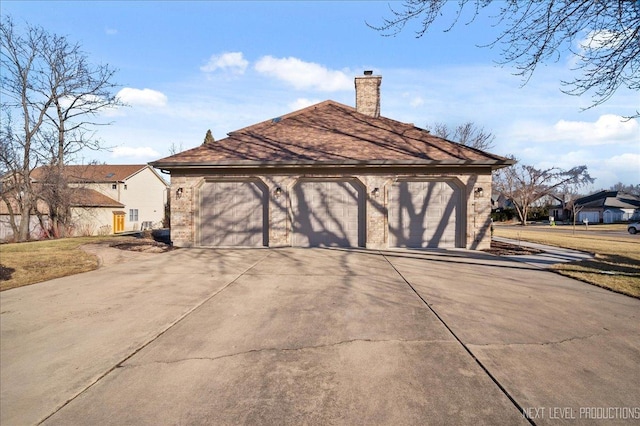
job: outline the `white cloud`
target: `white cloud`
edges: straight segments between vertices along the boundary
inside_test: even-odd
[[[594,187],[597,188],[608,188],[619,182],[637,184],[640,180],[640,154],[634,153],[625,153],[607,158],[598,158],[593,160],[589,165],[589,170],[591,175],[597,178]]]
[[[131,147],[122,146],[113,148],[112,153],[112,158],[120,158],[124,157],[141,159],[158,158],[160,155],[156,150],[150,147],[139,147],[135,148]]]
[[[352,78],[342,71],[330,70],[323,66],[317,63],[305,62],[297,58],[292,57],[284,58],[275,58],[271,56],[263,56],[255,65],[255,70],[261,73],[278,79],[292,85],[295,88],[300,90],[307,89],[328,92],[347,90],[353,90],[353,83]]]
[[[509,137],[516,140],[535,142],[551,142],[566,143],[576,146],[587,146],[637,144],[639,139],[640,131],[640,123],[634,119],[628,120],[616,115],[606,114],[601,116],[595,121],[591,122],[583,121],[560,120],[552,125],[537,121],[520,121],[513,124]]]
[[[132,106],[157,107],[165,107],[168,101],[167,97],[161,92],[155,90],[144,88],[146,89],[124,88],[118,92],[117,97],[123,102]]]
[[[581,50],[607,48],[614,48],[619,46],[624,41],[626,37],[631,36],[632,31],[615,32],[608,30],[599,30],[597,31],[590,31],[583,39],[578,42],[578,45]]]
[[[575,140],[578,144],[587,146],[609,144],[613,144],[623,141],[630,141],[634,139],[638,142],[638,136],[640,133],[640,125],[636,119],[626,120],[622,117],[610,114],[600,116],[596,122],[573,121],[559,120],[553,127],[554,133],[553,137],[557,140],[563,140],[570,139]]]
[[[109,27],[105,28],[105,34],[110,36],[112,35],[116,35],[118,34],[118,30],[114,28],[110,28]]]
[[[248,61],[243,56],[243,52],[226,52],[220,55],[212,55],[207,63],[200,68],[201,71],[206,72],[213,72],[217,70],[227,70],[235,74],[243,74],[248,65]]]
[[[73,107],[77,111],[82,108],[89,109],[93,109],[99,106],[101,107],[95,111],[98,115],[106,117],[113,117],[122,115],[119,107],[108,104],[108,100],[104,97],[88,94],[77,98],[69,96],[62,97],[60,100],[60,105],[64,108],[69,108]]]
[[[584,192],[604,188],[608,188],[618,182],[635,183],[640,182],[640,153],[623,153],[618,155],[608,156],[606,151],[595,151],[591,148],[578,150],[558,153],[554,150],[551,156],[547,150],[546,156],[539,152],[532,156],[523,155],[519,157],[524,164],[530,164],[537,168],[544,169],[554,167],[567,170],[580,165],[586,165],[589,173],[596,181],[584,190]]]
[[[597,161],[597,157],[593,152],[582,150],[563,152],[561,156],[555,155],[549,155],[548,149],[547,152],[538,152],[538,160],[533,166],[543,169],[556,167],[567,170],[579,165],[590,164],[595,164]],[[527,163],[527,160],[522,162]]]
[[[94,106],[97,104],[105,103],[106,101],[104,97],[98,96],[92,94],[88,94],[79,97],[65,96],[60,99],[60,105],[65,108],[70,108],[75,101],[74,109],[80,108],[86,106]]]
[[[296,111],[321,102],[321,100],[313,99],[302,98],[298,98],[293,102],[287,105],[291,111]]]
[[[637,183],[640,178],[640,154],[634,153],[625,153],[607,159],[603,162],[608,168],[619,171],[624,172],[635,173],[635,182]]]
[[[583,32],[584,38],[576,40],[576,49],[574,54],[568,56],[568,64],[573,69],[579,69],[585,66],[589,67],[593,55],[600,55],[597,50],[614,50],[619,48],[623,43],[627,43],[634,39],[633,30],[629,29],[618,31],[613,31],[605,29],[593,30],[587,33]]]

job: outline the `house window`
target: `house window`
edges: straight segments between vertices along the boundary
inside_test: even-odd
[[[138,209],[129,209],[129,221],[132,222],[137,222],[138,220]]]
[[[113,183],[115,184],[112,184],[112,190],[116,190],[117,188],[117,184]]]

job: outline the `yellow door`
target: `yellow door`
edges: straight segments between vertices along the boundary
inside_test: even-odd
[[[125,223],[125,213],[123,212],[113,212],[113,232],[115,233],[122,232],[124,231]]]

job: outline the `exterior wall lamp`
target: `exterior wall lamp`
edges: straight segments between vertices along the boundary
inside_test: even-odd
[[[183,193],[183,189],[184,188],[180,187],[176,190],[176,198],[178,199],[182,197]]]
[[[376,187],[372,190],[371,195],[376,198],[380,195],[380,191],[378,187]]]
[[[277,199],[278,198],[282,195],[282,191],[281,187],[276,187],[274,191],[274,195]]]
[[[483,196],[483,189],[482,187],[478,187],[474,189],[474,194],[476,198],[479,198]]]

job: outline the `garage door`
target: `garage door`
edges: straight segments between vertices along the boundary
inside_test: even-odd
[[[202,246],[222,246],[255,247],[267,245],[267,240],[265,226],[266,222],[266,199],[265,192],[256,182],[206,182],[201,189],[201,201],[200,240]]]
[[[363,192],[356,183],[344,180],[346,181],[300,181],[294,187],[292,201],[293,223],[293,245],[305,247],[314,246],[327,246],[354,247],[364,245],[364,221]]]
[[[579,222],[583,222],[588,220],[589,223],[599,223],[600,215],[599,217],[599,212],[595,211],[582,211],[578,213],[578,220]]]
[[[450,182],[444,181],[401,181],[395,183],[391,188],[389,196],[389,243],[391,247],[428,248],[453,248],[460,245],[458,236],[461,223],[459,219],[461,211],[460,205],[461,201],[460,190],[457,186]]]

